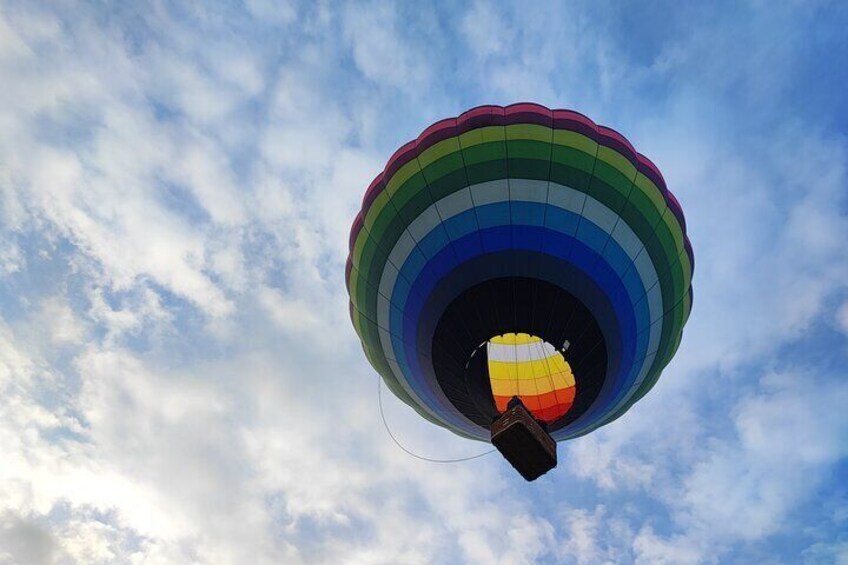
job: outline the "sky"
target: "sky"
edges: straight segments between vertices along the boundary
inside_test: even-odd
[[[0,0],[0,564],[62,563],[848,563],[848,98],[848,8],[841,2],[466,2],[96,2]],[[348,318],[344,273],[348,233],[366,187],[396,148],[435,121],[481,104],[507,104],[521,101],[577,110],[621,132],[658,165],[685,212],[695,257],[695,302],[680,349],[655,388],[623,417],[593,434],[558,445],[558,469],[528,484],[497,454],[451,466],[409,458],[389,440],[379,417],[376,374],[367,362]],[[405,447],[428,457],[466,457],[489,447],[429,424],[391,395],[384,395],[385,416]]]

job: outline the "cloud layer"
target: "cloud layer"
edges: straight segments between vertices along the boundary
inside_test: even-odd
[[[848,16],[841,7],[656,6],[637,9],[590,3],[560,7],[481,3],[416,9],[385,4],[252,3],[209,8],[158,3],[117,7],[0,2],[0,447],[0,563],[555,562],[829,562],[848,559],[846,474],[848,330],[848,139],[848,110],[833,88],[834,61],[848,60],[843,32]],[[385,436],[376,407],[376,381],[350,328],[343,277],[348,230],[364,189],[395,148],[433,121],[481,103],[508,103],[526,99],[579,110],[621,131],[659,165],[685,209],[696,257],[695,305],[680,351],[655,389],[624,417],[590,436],[560,446],[560,468],[528,486],[496,455],[451,467],[408,458]],[[389,396],[385,416],[406,446],[424,455],[460,458],[486,448],[427,425]]]

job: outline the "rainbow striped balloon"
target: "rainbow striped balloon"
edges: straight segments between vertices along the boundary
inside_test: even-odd
[[[462,436],[489,441],[489,426],[511,395],[519,395],[536,417],[547,422],[552,436],[559,441],[585,434],[621,416],[652,387],[678,348],[692,305],[693,256],[681,207],[666,187],[659,170],[616,131],[597,125],[579,113],[529,104],[480,107],[430,126],[415,140],[401,146],[368,189],[352,228],[346,273],[351,317],[366,355],[392,392],[429,420]],[[515,367],[507,366],[504,347],[512,347]],[[536,362],[556,357],[554,364]]]

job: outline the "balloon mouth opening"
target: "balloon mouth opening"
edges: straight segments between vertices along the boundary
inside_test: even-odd
[[[565,358],[570,343],[566,340],[558,347],[533,334],[519,332],[495,335],[485,342],[488,376],[496,412],[502,414],[509,409],[510,400],[516,396],[534,417],[546,423],[551,423],[565,416],[574,404],[577,390],[575,377],[571,366]]]
[[[420,334],[433,337],[423,339],[424,350],[429,356],[419,355],[423,368],[432,369],[432,377],[444,396],[463,417],[483,430],[490,430],[493,422],[503,413],[504,403],[517,393],[524,397],[522,402],[537,420],[547,422],[552,435],[579,420],[596,400],[605,382],[610,359],[617,361],[619,352],[614,313],[607,308],[599,290],[566,263],[554,273],[543,272],[535,277],[492,277],[487,265],[499,269],[512,260],[510,254],[495,254],[482,263],[472,261],[460,267],[451,275],[461,281],[468,277],[483,278],[479,283],[468,285],[461,293],[450,298],[440,295],[425,306],[420,323]],[[533,342],[518,348],[538,360],[525,368],[493,365],[494,373],[501,370],[500,379],[489,369],[489,350],[496,362],[499,348],[507,350],[502,361],[517,360],[515,348],[521,340]],[[579,298],[564,288],[567,282],[586,296]],[[520,369],[522,375],[535,377],[529,382],[515,384]],[[542,278],[555,275],[566,278],[558,285]],[[609,349],[607,335],[602,327],[609,330],[613,349]],[[444,288],[449,290],[454,281],[448,278]],[[601,325],[593,310],[601,313]],[[555,355],[544,364],[539,361]],[[498,406],[496,396],[504,397]]]

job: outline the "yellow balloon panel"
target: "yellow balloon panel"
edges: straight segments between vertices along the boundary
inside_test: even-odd
[[[493,397],[498,410],[503,412],[512,396],[518,396],[527,408],[539,419],[550,422],[559,418],[567,412],[573,403],[576,391],[574,376],[570,366],[559,351],[539,337],[523,333],[511,333],[493,337],[487,344],[488,368]]]

